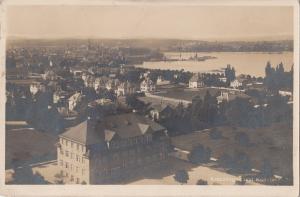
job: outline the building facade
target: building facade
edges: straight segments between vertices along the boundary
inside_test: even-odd
[[[140,87],[140,91],[143,92],[152,92],[156,90],[156,87],[154,83],[151,79],[147,78],[141,82]]]
[[[189,81],[189,88],[199,88],[204,86],[203,80],[202,78],[202,74],[201,76],[198,72],[198,74],[193,75]]]

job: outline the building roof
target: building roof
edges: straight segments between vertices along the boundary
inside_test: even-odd
[[[95,125],[92,120],[86,120],[71,128],[62,134],[60,136],[86,145],[94,144],[103,142],[102,137],[101,137],[99,132],[96,132]]]
[[[102,127],[103,127],[108,130],[112,131],[121,138],[130,138],[143,135],[147,133],[152,133],[165,130],[165,128],[157,123],[137,114],[133,113],[128,114],[114,115],[106,117],[102,123]]]
[[[71,128],[67,131],[60,135],[60,137],[68,138],[69,139],[86,145],[90,145],[99,143],[103,143],[105,141],[110,141],[116,136],[122,139],[126,138],[130,138],[140,136],[145,134],[149,134],[165,130],[165,128],[157,123],[140,115],[133,113],[128,114],[112,115],[106,117],[100,121],[96,122],[95,120],[87,120],[74,127]]]

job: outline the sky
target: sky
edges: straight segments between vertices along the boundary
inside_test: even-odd
[[[24,5],[22,6],[9,6],[7,9],[7,27],[6,31],[9,38],[111,38],[115,39],[122,38],[160,38],[164,39],[168,38],[173,39],[232,40],[243,40],[252,39],[256,40],[281,39],[292,38],[293,32],[293,8],[280,6],[200,6],[172,6],[168,5],[162,6],[132,6],[128,5],[108,6],[78,6],[71,5],[59,6],[55,5],[49,6],[40,6]]]

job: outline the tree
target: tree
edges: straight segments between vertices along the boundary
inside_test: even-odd
[[[200,179],[199,179],[196,184],[197,185],[208,185],[208,182],[206,180]]]
[[[193,163],[197,164],[202,163],[206,163],[210,160],[211,152],[210,148],[206,147],[206,149],[203,145],[199,145],[194,148],[193,148],[188,157],[189,157],[189,160]]]
[[[11,184],[48,184],[48,183],[40,173],[38,172],[33,173],[32,168],[28,166],[24,166],[21,168],[14,168],[14,173],[12,177],[12,181]]]
[[[188,179],[189,181],[189,176],[187,171],[185,170],[178,170],[175,174],[174,179],[178,182],[182,184],[185,183],[187,183]]]
[[[235,78],[235,70],[233,66],[232,68],[230,64],[229,63],[225,69],[225,76],[227,80],[227,82],[229,85],[231,81],[232,82]]]
[[[240,173],[249,172],[251,169],[251,163],[249,157],[246,153],[242,152],[236,152],[233,158],[233,170]]]
[[[219,164],[224,167],[227,168],[232,168],[234,164],[234,162],[233,158],[229,155],[225,153],[223,153],[220,158],[219,160]]]
[[[265,179],[266,184],[267,183],[270,183],[274,173],[273,172],[273,168],[270,162],[268,162],[270,161],[265,159],[263,162],[261,169],[261,172],[259,174],[260,177],[264,179]]]

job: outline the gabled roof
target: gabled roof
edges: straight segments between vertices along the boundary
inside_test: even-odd
[[[123,139],[135,137],[140,136],[147,134],[151,134],[160,131],[164,131],[165,129],[164,127],[155,122],[140,115],[134,113],[130,113],[126,114],[122,114],[118,115],[107,116],[98,122],[91,120],[87,120],[74,127],[70,128],[69,130],[59,136],[87,145],[103,143],[104,141],[109,142],[115,137]]]
[[[87,120],[74,127],[72,127],[62,134],[60,136],[74,141],[80,143],[87,145],[96,144],[96,143],[100,143],[102,142],[102,138],[100,134],[100,132],[97,132],[94,125],[91,120]]]
[[[129,138],[143,135],[147,133],[152,133],[165,130],[165,128],[157,123],[137,114],[133,113],[128,113],[130,114],[123,114],[110,116],[106,117],[102,123],[103,127],[106,129],[116,132],[116,136],[117,135],[121,138]]]

